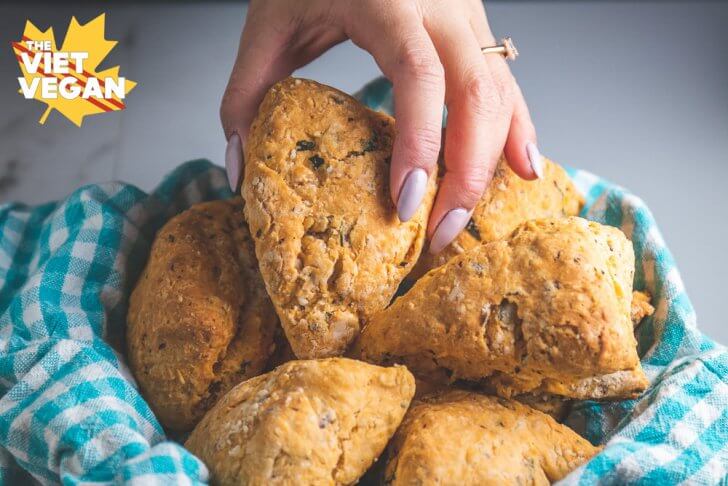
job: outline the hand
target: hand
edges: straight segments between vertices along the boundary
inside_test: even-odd
[[[402,221],[410,219],[421,203],[428,174],[436,170],[441,144],[442,107],[447,105],[448,119],[444,144],[445,170],[429,220],[430,252],[437,253],[450,243],[466,225],[474,208],[490,181],[500,154],[504,152],[511,169],[526,180],[542,176],[542,159],[536,145],[536,135],[524,98],[504,59],[496,54],[482,55],[480,47],[495,45],[482,2],[475,0],[251,0],[236,60],[221,106],[221,118],[228,144],[226,164],[231,185],[236,190],[242,171],[242,145],[259,104],[269,87],[347,38],[372,54],[384,74],[393,84],[397,135],[394,143],[390,177],[391,195]]]

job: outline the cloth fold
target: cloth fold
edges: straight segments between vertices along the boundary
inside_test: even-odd
[[[20,204],[0,205],[0,394],[0,484],[24,484],[30,482],[77,484],[82,482],[160,484],[206,483],[208,475],[205,465],[177,443],[166,441],[163,430],[140,394],[118,350],[122,351],[127,301],[131,288],[142,270],[156,230],[169,218],[197,202],[232,196],[223,171],[206,161],[192,161],[175,170],[149,195],[129,184],[113,183],[86,186],[72,193],[65,201],[31,208]]]

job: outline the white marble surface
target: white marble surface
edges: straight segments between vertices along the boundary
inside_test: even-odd
[[[720,340],[728,343],[728,324],[720,309],[728,295],[724,278],[728,271],[728,189],[728,55],[728,5],[717,2],[541,2],[500,2],[489,4],[489,15],[496,34],[512,34],[522,54],[513,68],[530,103],[544,153],[556,160],[596,172],[633,190],[648,202],[674,252],[698,313],[699,326]],[[221,164],[224,145],[217,117],[219,101],[235,52],[246,7],[236,3],[130,4],[62,6],[58,3],[0,6],[0,47],[0,80],[0,201],[17,200],[32,203],[59,198],[83,184],[118,178],[149,189],[179,162],[203,156]],[[43,127],[37,123],[44,106],[17,95],[17,67],[8,43],[19,38],[27,18],[43,29],[51,24],[59,37],[65,32],[71,14],[84,23],[103,11],[107,12],[107,37],[121,41],[110,57],[108,66],[120,63],[123,73],[140,84],[129,96],[125,112],[88,118],[80,130],[55,112]],[[346,43],[298,73],[352,92],[379,72],[369,55]]]

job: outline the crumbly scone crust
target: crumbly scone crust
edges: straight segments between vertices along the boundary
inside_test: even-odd
[[[562,396],[546,393],[525,393],[513,397],[513,399],[534,409],[550,416],[559,422],[563,420],[569,412],[572,402],[573,401]]]
[[[385,483],[396,486],[432,484],[466,486],[470,485],[539,484],[547,485],[562,478],[596,454],[599,450],[566,426],[559,424],[549,416],[511,400],[462,391],[452,391],[426,398],[412,405],[390,445],[390,455],[385,474]]]
[[[279,484],[342,485],[355,483],[376,460],[401,422],[415,392],[414,377],[402,366],[385,368],[346,358],[329,358],[318,360],[291,361],[268,373],[239,384],[220,400],[192,432],[185,446],[203,460],[210,469],[213,483],[221,485],[258,485]]]
[[[639,363],[630,315],[634,258],[631,244],[620,230],[576,217],[528,221],[521,225],[506,239],[478,246],[431,271],[388,308],[375,315],[363,332],[355,351],[365,360],[380,363],[401,362],[421,376],[434,376],[446,369],[452,379],[476,380],[492,387],[500,395],[509,397],[528,392],[557,394],[574,398],[612,398],[633,396],[646,388],[647,382]]]
[[[243,200],[238,198],[199,204],[171,219],[157,234],[146,267],[131,296],[127,320],[127,354],[130,365],[144,396],[163,425],[177,431],[190,430],[221,395],[241,381],[261,373],[274,347],[273,339],[278,320],[259,273],[252,240],[243,218]]]
[[[358,335],[367,318],[388,304],[402,279],[408,274],[420,254],[424,239],[427,219],[435,190],[434,174],[422,205],[412,219],[405,223],[399,221],[388,187],[390,155],[395,131],[393,119],[387,115],[372,111],[341,91],[307,80],[287,79],[272,87],[261,104],[258,115],[252,124],[245,148],[246,167],[243,188],[246,217],[254,238],[262,275],[293,350],[300,359],[341,355]]]
[[[645,291],[634,291],[631,306],[631,318],[635,327],[640,324],[643,319],[652,315],[655,309],[651,304],[651,295]]]
[[[504,238],[523,222],[534,219],[577,216],[585,202],[566,172],[560,165],[544,157],[544,177],[531,181],[524,180],[512,171],[503,157],[497,166],[492,180],[483,196],[474,209],[471,219],[466,227],[450,245],[436,255],[424,251],[411,276],[419,277],[428,271],[445,263],[455,256],[475,246]]]
[[[431,374],[425,377],[415,376],[416,384],[415,401],[430,395],[445,393],[450,390],[460,390],[469,391],[491,395],[495,394],[492,385],[462,380],[450,381],[451,377],[447,375],[446,370],[442,369],[437,373]],[[549,415],[558,421],[562,420],[570,409],[572,400],[562,396],[546,393],[532,393],[528,392],[510,397],[532,408]]]

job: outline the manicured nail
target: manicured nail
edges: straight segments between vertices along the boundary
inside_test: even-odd
[[[242,170],[242,144],[240,138],[237,133],[233,133],[228,141],[225,154],[225,164],[229,183],[232,191],[236,192],[240,183],[240,177]]]
[[[529,160],[533,171],[540,180],[544,177],[543,168],[543,158],[538,149],[536,145],[532,142],[528,142],[526,145],[526,149]]]
[[[401,189],[397,205],[399,219],[403,222],[408,221],[415,214],[421,203],[427,188],[428,175],[422,168],[416,168],[409,172]]]
[[[456,208],[448,212],[438,225],[431,240],[429,250],[433,254],[437,254],[453,241],[466,226],[471,216],[472,212],[462,208]]]

